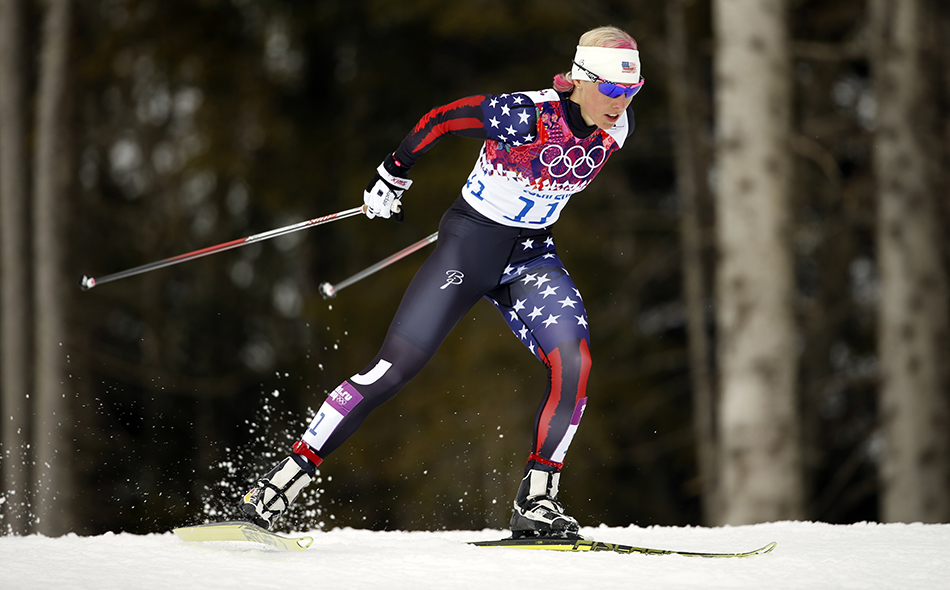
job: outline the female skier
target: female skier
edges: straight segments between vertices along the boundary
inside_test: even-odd
[[[550,229],[571,197],[585,188],[601,169],[610,155],[622,146],[635,128],[631,100],[643,85],[636,40],[616,27],[602,27],[586,32],[579,41],[570,72],[555,76],[553,89],[467,97],[434,109],[423,116],[393,154],[387,155],[363,194],[369,217],[388,217],[411,182],[406,176],[414,163],[446,133],[484,140],[477,162],[458,198],[440,220],[438,246],[411,281],[378,354],[363,371],[347,379],[330,394],[288,456],[255,483],[240,505],[248,520],[268,529],[313,478],[316,467],[354,433],[370,412],[398,393],[427,363],[449,333],[482,296],[497,305],[514,334],[548,369],[549,381],[535,419],[532,447],[514,504],[510,527],[514,536],[576,536],[580,527],[557,500],[560,469],[587,403],[586,388],[591,362],[587,318],[581,296],[558,256]]]

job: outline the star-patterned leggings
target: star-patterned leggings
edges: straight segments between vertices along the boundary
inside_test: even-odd
[[[555,471],[560,468],[586,404],[586,386],[590,368],[589,335],[585,310],[579,292],[559,259],[550,230],[535,230],[504,226],[488,220],[459,198],[441,219],[438,246],[415,275],[402,300],[378,355],[362,372],[343,382],[328,398],[311,423],[303,439],[322,459],[334,451],[356,430],[370,412],[394,396],[429,360],[449,333],[482,296],[497,305],[515,336],[548,368],[549,381],[535,418],[533,444],[527,466]]]

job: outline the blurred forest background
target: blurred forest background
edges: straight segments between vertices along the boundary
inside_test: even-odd
[[[585,298],[593,340],[590,403],[563,472],[561,499],[582,524],[694,525],[802,519],[841,523],[869,520],[950,522],[948,222],[950,208],[950,9],[939,0],[549,0],[385,1],[376,0],[1,0],[0,5],[0,241],[2,297],[2,509],[4,534],[154,532],[211,518],[229,517],[250,481],[284,455],[329,391],[372,359],[424,250],[324,300],[318,291],[432,233],[472,167],[479,143],[447,137],[414,167],[404,223],[357,217],[81,291],[80,275],[99,276],[356,206],[375,168],[426,111],[464,95],[548,88],[554,74],[568,70],[578,36],[593,26],[616,24],[638,39],[646,87],[635,97],[637,131],[591,187],[574,199],[555,229],[561,255]],[[505,527],[528,452],[532,420],[546,382],[544,368],[514,339],[492,305],[482,301],[456,329],[427,368],[320,468],[320,477],[283,526],[412,529]]]

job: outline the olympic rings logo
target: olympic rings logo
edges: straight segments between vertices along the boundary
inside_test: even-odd
[[[572,172],[576,178],[585,179],[595,172],[604,162],[607,156],[607,149],[603,146],[595,146],[588,151],[581,145],[576,145],[570,148],[565,152],[562,146],[555,144],[544,147],[539,156],[539,161],[546,167],[553,178],[562,178]],[[557,154],[547,154],[552,150],[556,150]]]

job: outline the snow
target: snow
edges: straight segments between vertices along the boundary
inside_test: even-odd
[[[470,546],[465,542],[505,537],[501,530],[420,532],[341,529],[310,532],[316,539],[309,550],[288,552],[244,542],[187,543],[168,532],[147,535],[115,534],[87,537],[70,534],[59,538],[0,536],[0,588],[24,590],[41,588],[104,589],[356,589],[367,588],[392,590],[544,588],[727,589],[937,589],[950,587],[950,525],[876,524],[833,525],[807,522],[781,522],[758,525],[714,528],[692,527],[613,527],[583,528],[582,533],[603,541],[690,551],[736,552],[754,549],[776,540],[778,544],[773,553],[741,559],[706,559],[690,557],[547,552]]]

